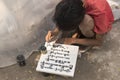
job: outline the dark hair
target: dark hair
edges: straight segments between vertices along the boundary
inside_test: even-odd
[[[53,20],[60,30],[67,31],[72,30],[77,28],[83,19],[85,14],[85,8],[83,6],[83,2],[80,0],[62,0],[56,7],[55,12],[53,18]]]

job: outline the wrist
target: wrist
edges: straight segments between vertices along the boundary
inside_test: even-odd
[[[72,43],[76,43],[77,42],[76,38],[72,38]]]

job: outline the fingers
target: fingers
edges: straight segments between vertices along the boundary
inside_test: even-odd
[[[52,31],[48,31],[48,33],[45,38],[46,42],[48,42],[53,41],[51,40],[55,38],[55,37],[54,33]]]
[[[72,35],[72,38],[77,38],[78,34],[79,33],[76,33]]]
[[[45,39],[47,43],[50,39],[51,41],[52,36],[51,31],[48,31],[48,32],[45,38]]]

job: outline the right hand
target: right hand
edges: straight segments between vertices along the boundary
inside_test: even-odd
[[[48,32],[45,38],[46,42],[48,42],[55,38],[57,36],[53,33],[55,32],[49,31]]]

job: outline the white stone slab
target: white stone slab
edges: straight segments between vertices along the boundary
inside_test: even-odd
[[[76,66],[77,56],[79,51],[79,47],[77,46],[70,45],[60,44],[56,44],[46,43],[45,45],[47,48],[47,52],[46,54],[42,54],[37,66],[36,71],[44,72],[54,74],[61,75],[65,76],[74,77],[75,68]]]

